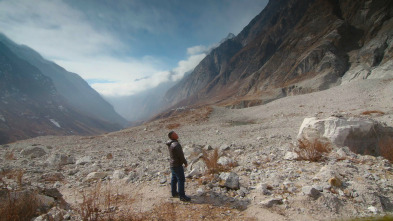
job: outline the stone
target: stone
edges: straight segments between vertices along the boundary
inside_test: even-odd
[[[262,207],[269,208],[273,207],[275,205],[279,205],[283,203],[283,199],[281,198],[273,198],[269,199],[262,201],[259,203]]]
[[[376,207],[372,206],[371,206],[367,208],[369,209],[368,210],[373,213],[376,214],[378,213],[378,209]]]
[[[323,166],[320,170],[313,178],[313,180],[319,180],[324,182],[328,182],[329,180],[330,179],[334,177],[340,180],[344,179],[342,177],[339,173],[339,169],[337,166],[333,165],[325,165],[327,166]]]
[[[230,149],[230,145],[226,144],[224,144],[220,146],[219,151],[221,153]]]
[[[329,179],[328,182],[332,187],[341,187],[342,183],[342,182],[339,178],[335,177],[333,177]]]
[[[234,163],[234,160],[228,157],[224,156],[223,156],[219,158],[217,162],[219,164],[225,166],[225,165],[229,165]]]
[[[91,156],[85,156],[83,157],[78,159],[76,162],[77,165],[84,165],[92,162]]]
[[[164,177],[160,179],[160,184],[165,184],[167,181],[165,177]]]
[[[203,149],[206,150],[213,150],[212,146],[210,145],[205,145]]]
[[[225,173],[220,173],[219,177],[221,181],[220,180],[220,185],[224,187],[226,187],[230,189],[237,190],[240,188],[239,177],[236,173],[232,172],[223,172]]]
[[[205,194],[205,190],[201,187],[199,188],[198,188],[196,192],[197,194],[197,196],[201,196]]]
[[[35,146],[30,146],[32,147],[28,147],[22,150],[20,153],[22,156],[31,158],[39,158],[46,155],[47,154],[45,150],[43,148]]]
[[[299,157],[297,153],[293,152],[287,152],[284,157],[285,160],[295,160],[299,158],[297,157]]]
[[[122,170],[115,170],[113,173],[112,177],[114,178],[112,179],[123,179],[126,175],[124,171]]]
[[[272,193],[268,190],[269,186],[269,185],[265,183],[261,183],[257,186],[257,190],[259,191],[264,195],[269,195]]]
[[[47,159],[47,161],[48,163],[53,166],[62,166],[70,164],[74,164],[75,162],[75,161],[74,157],[65,155],[63,154],[56,153],[52,155]]]
[[[187,178],[195,177],[199,177],[203,175],[206,171],[207,168],[205,164],[202,160],[199,160],[194,163],[192,163],[189,167],[189,171],[185,173]]]
[[[313,198],[317,198],[320,194],[320,191],[319,191],[315,188],[311,186],[303,186],[302,189],[302,193]]]
[[[86,176],[85,181],[88,182],[93,181],[100,180],[106,177],[108,175],[104,172],[94,172],[90,173]]]

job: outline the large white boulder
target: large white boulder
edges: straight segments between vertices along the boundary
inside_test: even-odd
[[[378,143],[381,137],[393,135],[392,128],[386,127],[375,121],[370,119],[350,117],[352,118],[332,117],[324,119],[320,119],[313,117],[311,118],[305,118],[299,130],[297,139],[306,139],[311,141],[315,139],[326,140],[339,147],[347,146],[354,152],[364,154],[379,155],[379,150]]]

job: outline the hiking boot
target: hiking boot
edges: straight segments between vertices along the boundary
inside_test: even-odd
[[[180,197],[180,200],[184,202],[190,202],[191,200],[191,198],[186,196],[182,196],[184,197]]]
[[[177,193],[173,194],[172,193],[172,198],[179,198],[179,194]]]

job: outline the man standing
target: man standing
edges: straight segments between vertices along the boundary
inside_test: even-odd
[[[165,144],[167,144],[170,156],[170,166],[172,175],[171,182],[171,191],[172,197],[179,197],[181,201],[187,201],[185,202],[191,201],[191,199],[185,195],[184,186],[185,182],[185,178],[183,165],[183,163],[185,167],[189,166],[184,156],[184,154],[181,146],[179,142],[178,141],[178,136],[174,131],[170,131],[168,135],[169,139],[172,139]]]

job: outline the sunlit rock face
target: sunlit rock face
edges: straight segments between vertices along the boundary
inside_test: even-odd
[[[355,80],[378,78],[393,78],[392,65],[393,20],[391,16],[393,9],[393,3],[389,1],[352,1],[348,0],[338,1],[306,0],[280,0],[270,2],[264,10],[249,23],[236,37],[228,39],[215,49],[196,67],[194,71],[166,93],[166,99],[173,105],[181,106],[195,104],[218,103],[233,107],[244,107],[269,102],[275,99],[290,95],[302,94],[326,89]]]

